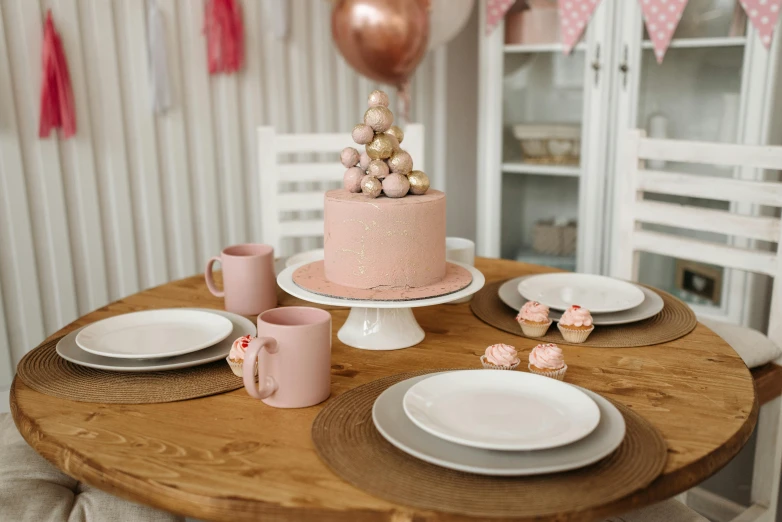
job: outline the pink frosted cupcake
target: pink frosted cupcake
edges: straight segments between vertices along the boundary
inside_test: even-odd
[[[549,307],[536,301],[528,301],[522,307],[516,319],[520,326],[524,335],[530,337],[541,337],[545,335],[552,322],[549,318]]]
[[[567,370],[567,365],[565,364],[562,350],[555,344],[551,343],[549,344],[539,344],[530,352],[528,369],[534,374],[553,378],[558,380],[563,381]]]
[[[488,369],[509,370],[515,369],[520,363],[516,349],[512,346],[504,344],[495,344],[486,348],[485,353],[480,359],[484,368]]]
[[[594,328],[592,321],[592,316],[588,310],[577,305],[573,305],[565,311],[558,323],[558,328],[566,342],[573,343],[584,343]]]
[[[231,369],[236,376],[241,377],[243,376],[243,364],[245,356],[245,353],[250,343],[254,338],[248,334],[239,338],[234,341],[228,356],[226,359]]]

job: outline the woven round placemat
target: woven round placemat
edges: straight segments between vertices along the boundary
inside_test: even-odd
[[[697,325],[696,315],[684,302],[664,291],[648,287],[662,297],[664,304],[662,311],[648,319],[623,325],[597,326],[584,343],[578,346],[605,347],[613,348],[647,346],[672,341],[690,333]],[[524,337],[519,325],[515,319],[517,312],[503,303],[498,294],[499,288],[506,280],[488,283],[472,297],[471,310],[481,320],[494,327],[509,333]],[[561,344],[569,344],[564,340],[555,323],[552,324],[545,336],[534,339],[546,342]]]
[[[28,386],[38,392],[60,398],[83,402],[130,404],[164,403],[196,398],[232,391],[243,386],[242,379],[234,375],[225,361],[221,360],[196,367],[158,372],[128,373],[106,371],[76,365],[60,357],[55,351],[59,338],[37,347],[23,357],[17,368],[17,376]]]
[[[611,455],[591,466],[569,472],[527,477],[489,477],[461,472],[435,466],[408,455],[387,442],[374,427],[371,410],[375,400],[384,390],[400,381],[423,374],[444,371],[440,369],[406,373],[383,378],[353,389],[339,396],[321,411],[313,423],[312,437],[317,454],[338,476],[360,489],[389,501],[418,508],[481,517],[533,517],[582,511],[614,501],[647,486],[661,473],[667,458],[666,444],[659,432],[650,424],[627,407],[612,401],[624,416],[626,423],[626,436],[619,448]]]

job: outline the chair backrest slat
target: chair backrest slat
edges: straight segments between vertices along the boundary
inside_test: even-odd
[[[277,206],[280,211],[322,210],[324,207],[324,196],[322,191],[315,191],[311,192],[290,192],[277,195]]]
[[[677,236],[670,234],[643,230],[639,230],[634,235],[632,246],[635,250],[649,252],[710,264],[717,264],[724,267],[738,269],[772,276],[776,275],[777,266],[775,253],[729,246],[696,239]]]
[[[660,139],[642,138],[639,143],[638,154],[639,159],[652,159],[677,162],[694,163],[729,166],[746,165],[758,168],[771,169],[779,169],[782,162],[782,147],[774,146],[758,146]]]
[[[285,237],[313,237],[324,234],[323,233],[324,220],[299,220],[297,221],[287,221],[280,223],[281,234]]]
[[[733,236],[738,236],[774,242],[779,238],[780,230],[780,220],[772,217],[750,216],[742,215],[726,211],[653,201],[644,200],[636,203],[634,210],[634,218],[641,222],[708,232]]]
[[[689,197],[696,197],[741,203],[775,206],[782,206],[782,183],[744,180],[729,178],[704,177],[703,175],[656,171],[652,170],[641,170],[638,176],[638,189],[642,191]]]
[[[355,146],[348,133],[327,133],[322,134],[288,134],[276,136],[275,146],[278,153],[299,153],[322,152],[329,153],[338,152],[348,146]]]
[[[346,168],[339,162],[333,163],[294,163],[280,164],[277,166],[280,181],[291,182],[316,182],[341,180]]]
[[[645,169],[644,160],[651,160],[762,169],[782,170],[782,146],[757,146],[654,139],[647,138],[641,130],[632,130],[626,134],[620,145],[622,152],[622,167],[616,183],[615,228],[611,267],[611,275],[636,280],[640,252],[647,252],[766,275],[774,278],[768,336],[771,340],[782,345],[782,277],[782,257],[779,252],[782,236],[782,226],[779,218],[759,214],[749,215],[703,207],[688,199],[670,203],[644,197],[648,193],[782,208],[782,183],[734,179],[718,175],[694,174]],[[778,243],[773,250],[751,242],[732,243],[691,238],[680,233],[680,229],[715,233],[727,239],[740,238]],[[677,228],[671,233],[643,228],[643,224]]]
[[[323,237],[323,219],[313,217],[312,213],[324,210],[324,191],[320,187],[326,183],[341,184],[345,168],[339,161],[316,162],[281,163],[279,156],[284,154],[303,153],[322,153],[332,155],[338,161],[340,151],[347,146],[359,147],[354,144],[349,133],[307,134],[276,134],[273,127],[258,127],[258,153],[261,199],[262,241],[273,246],[278,254],[282,254],[282,239],[289,238]],[[424,129],[421,124],[411,124],[406,127],[402,147],[410,153],[415,162],[415,168],[423,169],[424,151],[423,143]],[[285,183],[305,183],[302,191],[282,192],[281,185]],[[300,214],[298,218],[282,220],[282,212]]]

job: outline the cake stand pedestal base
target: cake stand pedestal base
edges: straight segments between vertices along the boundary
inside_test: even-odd
[[[461,267],[470,273],[472,280],[467,287],[452,293],[438,296],[400,301],[384,300],[361,300],[326,296],[311,292],[297,285],[293,280],[293,273],[307,262],[285,268],[278,274],[277,283],[284,291],[293,296],[313,303],[332,306],[351,307],[347,320],[338,333],[338,339],[347,346],[369,350],[395,350],[413,346],[424,340],[425,333],[416,320],[411,308],[437,305],[455,301],[472,295],[482,288],[485,282],[483,274],[473,267],[459,263],[451,263]]]
[[[425,337],[425,333],[416,320],[411,308],[374,308],[352,307],[345,323],[338,333],[338,337],[344,344],[357,348],[369,350],[395,350],[413,346],[421,342]]]

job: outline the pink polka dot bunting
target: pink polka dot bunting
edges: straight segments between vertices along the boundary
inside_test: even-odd
[[[560,24],[560,30],[564,53],[569,54],[578,42],[597,5],[600,0],[558,0],[558,9]]]
[[[749,19],[757,31],[761,41],[766,48],[769,48],[772,40],[773,34],[782,4],[782,0],[739,0]]]
[[[648,33],[652,42],[656,59],[658,63],[662,63],[663,59],[687,4],[687,0],[639,0],[644,17]]]
[[[488,0],[486,3],[486,35],[491,34],[495,28],[504,17],[507,12],[515,2],[515,0]]]

